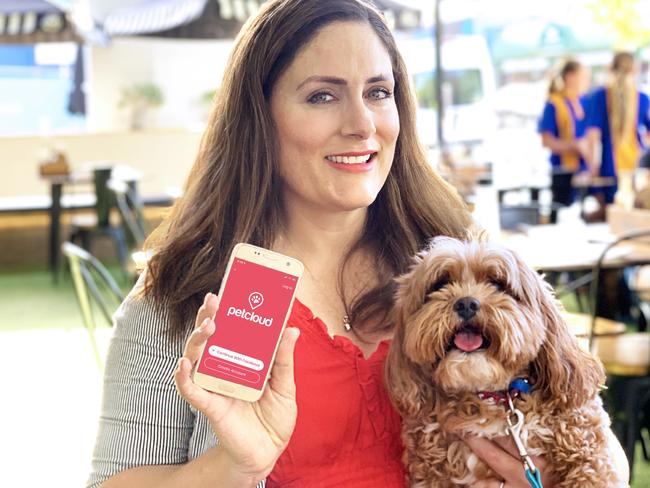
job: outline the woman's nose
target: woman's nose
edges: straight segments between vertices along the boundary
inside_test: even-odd
[[[367,139],[376,132],[374,114],[372,110],[368,107],[363,99],[359,100],[354,100],[345,106],[343,116],[343,121],[342,132],[344,136],[354,137],[361,139]]]

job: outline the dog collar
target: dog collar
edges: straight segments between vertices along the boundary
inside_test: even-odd
[[[495,391],[481,391],[477,393],[480,400],[492,400],[497,404],[507,404],[508,394],[514,399],[519,397],[523,394],[529,394],[532,388],[527,378],[521,378],[515,378],[510,384],[507,390]]]

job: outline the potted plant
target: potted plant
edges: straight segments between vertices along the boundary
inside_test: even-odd
[[[144,127],[147,114],[153,108],[161,106],[164,101],[164,95],[158,86],[152,83],[139,83],[122,89],[119,105],[120,108],[129,108],[131,111],[131,130],[138,130]]]

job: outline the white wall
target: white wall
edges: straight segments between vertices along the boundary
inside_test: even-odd
[[[178,189],[182,186],[196,157],[201,135],[200,131],[165,129],[150,129],[141,131],[120,132],[116,131],[103,133],[54,136],[46,139],[38,136],[24,137],[0,138],[0,153],[3,159],[0,183],[0,198],[38,195],[49,196],[49,184],[39,177],[38,170],[39,159],[46,148],[56,148],[65,152],[73,169],[82,169],[92,166],[94,162],[106,161],[131,166],[143,174],[139,185],[141,194],[145,196],[167,194],[173,188]],[[89,188],[66,187],[66,192],[89,192]]]
[[[206,92],[219,87],[233,40],[198,41],[139,38],[114,39],[107,47],[95,46],[91,48],[87,87],[88,99],[88,126],[90,131],[113,131],[129,128],[128,110],[118,108],[121,89],[136,83],[152,82],[158,85],[164,93],[165,101],[163,105],[150,114],[149,125],[155,127],[193,128],[205,120],[207,108],[200,103],[200,98]]]
[[[86,79],[88,134],[21,137],[0,137],[3,176],[0,180],[0,197],[49,195],[49,187],[38,177],[38,163],[48,148],[62,149],[67,155],[73,168],[82,166],[88,162],[107,160],[132,166],[144,173],[140,188],[144,195],[165,193],[169,187],[178,187],[182,185],[195,158],[209,107],[200,103],[200,96],[219,87],[233,40],[217,41],[193,41],[140,38],[126,38],[112,41],[107,47],[93,46],[88,54]],[[152,112],[146,130],[130,132],[128,111],[118,108],[122,88],[137,83],[151,82],[157,84],[164,93],[165,103]]]

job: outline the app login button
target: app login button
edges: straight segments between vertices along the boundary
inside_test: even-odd
[[[215,358],[252,369],[256,371],[260,371],[264,368],[264,364],[261,360],[221,347],[213,345],[209,347],[209,354]]]

